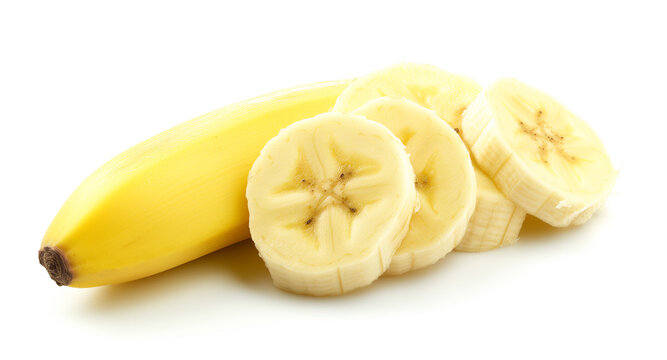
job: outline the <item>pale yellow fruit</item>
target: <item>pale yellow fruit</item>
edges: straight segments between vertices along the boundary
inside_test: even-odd
[[[549,95],[513,79],[500,79],[479,95],[465,115],[463,122],[463,136],[478,164],[506,196],[529,213],[554,226],[560,227],[581,224],[587,221],[611,192],[617,174],[602,143],[590,126]]]
[[[416,175],[415,183],[419,200],[419,210],[413,215],[408,232],[393,258],[387,274],[400,274],[430,265],[442,258],[459,244],[465,232],[466,227],[475,207],[476,182],[470,156],[463,142],[453,129],[444,122],[432,111],[405,99],[385,97],[369,101],[353,113],[362,115],[387,127],[402,141],[410,155],[410,160]]]
[[[347,82],[337,81],[303,86],[273,93],[228,106],[179,125],[127,150],[99,168],[78,187],[59,211],[44,236],[38,258],[58,285],[85,287],[119,283],[145,277],[171,268],[249,237],[247,208],[244,196],[248,172],[265,143],[287,125],[329,110]]]
[[[462,131],[461,124],[462,114],[481,91],[482,87],[470,78],[444,71],[434,66],[422,64],[406,63],[392,66],[356,79],[345,89],[337,100],[334,110],[344,112],[353,111],[369,101],[384,96],[407,99],[433,111],[444,120],[461,136]],[[515,208],[512,203],[506,196],[493,186],[486,187],[479,183],[477,189],[487,189],[478,195],[476,208],[479,214],[473,214],[471,221],[471,229],[467,232],[463,241],[467,244],[462,246],[458,250],[475,251],[489,250],[494,247],[490,244],[508,244],[516,242],[522,223],[523,215],[520,209],[515,212],[507,210]],[[508,227],[507,233],[498,229]],[[486,226],[491,227],[487,231]]]
[[[250,171],[246,193],[250,215],[250,229],[254,243],[271,274],[275,285],[287,291],[317,296],[342,294],[370,284],[384,272],[406,232],[417,201],[414,183],[415,176],[403,145],[386,127],[359,116],[337,113],[326,113],[288,126],[266,144]]]
[[[468,104],[473,101],[482,88],[479,84],[469,77],[444,71],[432,65],[409,63],[401,63],[356,79],[346,88],[337,100],[333,110],[343,112],[351,112],[373,99],[386,96],[407,99],[434,111],[451,126],[455,129],[460,130],[461,117]]]
[[[475,211],[468,224],[465,235],[455,250],[460,251],[474,252],[490,250],[500,247],[511,245],[517,242],[520,231],[526,215],[525,211],[501,194],[490,179],[476,166],[475,171],[477,186],[477,204]]]

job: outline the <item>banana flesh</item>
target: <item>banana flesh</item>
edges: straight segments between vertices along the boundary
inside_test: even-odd
[[[369,285],[383,273],[400,274],[435,263],[451,251],[482,251],[515,244],[527,212],[556,227],[585,224],[612,191],[617,173],[594,130],[552,97],[514,79],[500,79],[484,90],[470,78],[445,72],[433,66],[405,63],[353,80],[314,84],[280,91],[222,108],[171,129],[124,152],[98,169],[75,190],[48,228],[39,250],[39,261],[58,285],[86,287],[120,283],[156,274],[251,236],[277,287],[292,292],[317,296],[338,295]]]
[[[385,271],[406,232],[416,205],[415,175],[403,144],[384,126],[359,116],[337,113],[326,113],[290,125],[268,142],[253,165],[248,177],[247,196],[252,238],[277,287],[292,292],[317,296],[339,295],[370,284]]]
[[[173,128],[122,153],[98,169],[77,188],[57,214],[44,236],[39,254],[39,260],[56,284],[76,287],[88,287],[118,283],[145,277],[168,269],[249,237],[247,208],[244,196],[248,171],[265,143],[287,125],[329,110],[348,81],[337,81],[297,87],[262,96],[222,108]]]
[[[549,95],[514,79],[500,79],[479,95],[466,112],[463,121],[463,138],[470,148],[477,163],[507,197],[530,214],[553,226],[561,227],[581,224],[587,221],[610,193],[617,174],[602,143],[593,130],[582,120]]]
[[[459,251],[476,252],[490,250],[500,247],[511,245],[517,242],[520,231],[526,215],[525,211],[501,194],[492,182],[479,168],[475,167],[475,171],[477,187],[476,201],[477,205],[475,211],[468,224],[465,235],[455,250]]]
[[[384,125],[401,140],[410,156],[411,163],[416,175],[415,185],[419,199],[419,209],[413,216],[407,233],[391,262],[387,274],[400,274],[430,265],[442,258],[459,244],[465,232],[466,227],[475,207],[476,182],[470,156],[463,142],[453,129],[444,122],[432,111],[405,99],[385,97],[370,101],[353,112]]]
[[[482,90],[481,86],[473,80],[464,76],[447,72],[430,65],[409,63],[395,65],[356,79],[345,89],[336,101],[333,111],[348,112],[353,111],[371,100],[386,96],[407,99],[433,111],[444,120],[460,135],[463,131],[461,123],[463,113]],[[471,219],[470,228],[466,233],[461,246],[456,250],[475,251],[489,250],[502,244],[508,245],[517,241],[524,216],[523,210],[516,208],[508,198],[494,186],[485,186],[483,181],[477,184],[477,189],[485,189],[477,195],[476,210]]]
[[[334,111],[345,112],[351,112],[373,99],[386,96],[406,99],[432,110],[458,132],[461,128],[461,115],[466,108],[475,98],[482,88],[479,84],[469,77],[444,71],[432,65],[409,63],[401,63],[356,79],[348,86],[338,98],[334,107]]]

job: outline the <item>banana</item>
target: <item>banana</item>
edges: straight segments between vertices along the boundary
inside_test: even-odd
[[[483,88],[473,80],[467,77],[446,72],[434,66],[421,64],[405,63],[392,66],[374,73],[355,79],[342,93],[336,101],[333,111],[351,112],[373,99],[385,96],[407,99],[433,111],[450,125],[460,136],[463,131],[461,124],[462,115],[468,106],[477,96]],[[517,209],[516,212],[508,211],[512,206],[511,201],[494,186],[486,186],[483,180],[476,187],[482,190],[477,196],[476,210],[471,219],[470,228],[462,241],[463,245],[456,250],[481,251],[493,248],[493,244],[510,244],[516,242],[523,218],[522,209]],[[507,233],[498,229],[508,228]],[[487,230],[487,226],[493,227]]]
[[[423,64],[401,63],[356,79],[348,86],[338,98],[334,107],[334,111],[345,112],[351,112],[373,99],[386,96],[398,98],[404,98],[434,111],[453,128],[459,133],[461,126],[461,117],[463,112],[483,88],[472,79],[462,75],[450,73],[431,65]]]
[[[380,123],[393,132],[405,145],[416,176],[415,184],[419,198],[420,209],[412,217],[408,232],[395,254],[387,271],[388,274],[400,274],[430,265],[442,258],[459,244],[466,230],[466,227],[475,207],[476,182],[470,156],[463,142],[456,132],[433,112],[408,100],[383,97],[368,102],[353,112]]]
[[[414,183],[415,175],[403,145],[386,127],[362,117],[338,113],[325,113],[293,124],[284,129],[264,147],[249,173],[246,194],[250,216],[250,231],[254,242],[277,287],[291,292],[318,296],[342,294],[370,284],[384,272],[406,232],[417,201]]]
[[[475,166],[475,172],[477,187],[476,201],[477,205],[475,211],[468,224],[465,235],[455,250],[459,251],[474,252],[489,250],[503,246],[512,245],[518,240],[518,236],[526,215],[525,211],[501,194],[494,184],[479,168]]]
[[[463,119],[463,138],[470,148],[477,163],[507,197],[530,214],[553,226],[561,227],[582,224],[589,219],[610,193],[614,185],[617,174],[603,145],[592,128],[557,101],[548,95],[515,79],[500,79],[482,92],[470,106]]]
[[[158,273],[249,237],[247,208],[244,196],[248,172],[263,146],[284,127],[294,122],[329,110],[348,81],[336,81],[304,86],[272,93],[225,107],[170,129],[122,153],[98,169],[77,188],[57,214],[44,236],[39,253],[39,260],[56,284],[76,287],[88,287],[125,282]]]

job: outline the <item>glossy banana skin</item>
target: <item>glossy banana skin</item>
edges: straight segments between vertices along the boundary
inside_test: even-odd
[[[75,287],[89,287],[126,282],[159,273],[249,237],[248,213],[244,194],[249,170],[266,142],[291,123],[329,110],[349,81],[333,81],[287,89],[227,106],[172,128],[127,150],[99,168],[76,189],[57,214],[42,240],[39,259],[57,284]]]

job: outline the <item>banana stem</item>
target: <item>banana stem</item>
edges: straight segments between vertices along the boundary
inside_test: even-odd
[[[45,267],[52,280],[54,280],[58,286],[69,285],[72,279],[72,274],[67,260],[64,254],[60,249],[52,247],[45,247],[39,250],[39,261],[41,265]]]

